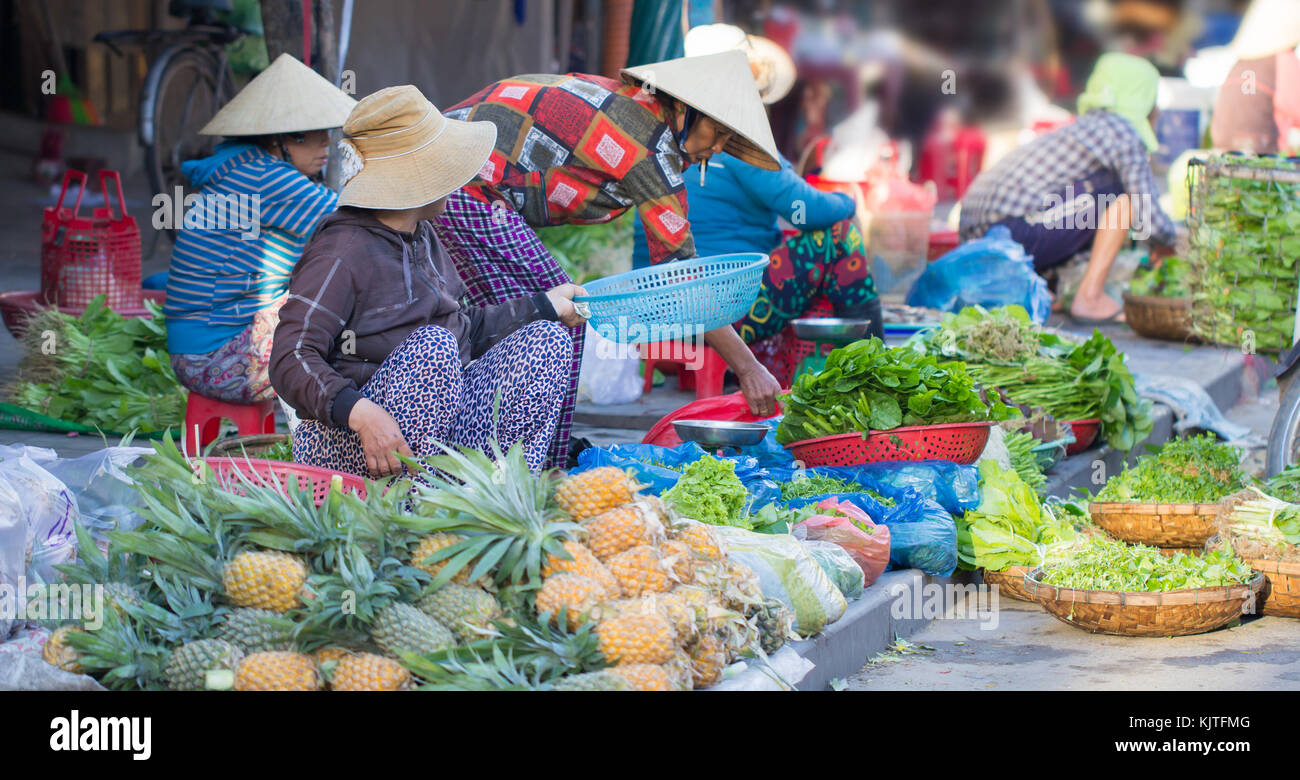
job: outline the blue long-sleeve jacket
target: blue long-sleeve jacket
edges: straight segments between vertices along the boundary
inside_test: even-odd
[[[796,174],[790,162],[782,157],[780,170],[763,170],[724,153],[714,156],[710,162],[704,187],[699,186],[697,169],[693,167],[685,172],[688,212],[697,251],[700,256],[742,252],[769,253],[779,245],[782,237],[777,220],[782,217],[801,230],[824,229],[855,214],[855,201],[846,194],[822,192],[814,188]],[[637,268],[649,266],[649,255],[643,230],[638,222],[634,235],[633,265]]]

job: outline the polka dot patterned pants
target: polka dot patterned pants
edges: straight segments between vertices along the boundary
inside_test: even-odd
[[[385,408],[397,423],[408,445],[417,456],[442,454],[436,443],[460,445],[486,451],[489,440],[495,438],[503,450],[521,442],[529,467],[535,474],[543,468],[559,417],[573,356],[573,342],[566,328],[554,321],[537,321],[518,329],[462,370],[456,337],[446,329],[431,325],[416,329],[394,350],[361,390],[363,396]],[[334,427],[316,420],[303,420],[292,435],[294,461],[367,477],[367,468],[359,435],[350,429]]]

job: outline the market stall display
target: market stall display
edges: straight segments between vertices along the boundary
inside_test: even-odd
[[[1273,352],[1288,349],[1293,343],[1297,294],[1300,276],[1296,263],[1300,256],[1300,163],[1283,158],[1229,154],[1193,161],[1189,167],[1190,208],[1188,219],[1192,248],[1190,285],[1192,296],[1191,320],[1193,332],[1209,342]]]
[[[1228,547],[1254,569],[1264,574],[1266,581],[1261,596],[1260,612],[1267,615],[1300,618],[1300,505],[1281,500],[1252,487],[1224,499],[1218,526],[1218,534],[1207,541],[1207,549],[1224,549]]]
[[[964,361],[968,372],[978,385],[999,390],[1011,403],[1045,411],[1061,421],[1099,421],[1100,433],[1111,447],[1129,451],[1151,433],[1150,403],[1139,397],[1123,354],[1098,330],[1080,344],[1037,326],[1021,306],[1007,306],[988,310],[981,307],[965,307],[959,313],[946,315],[938,328],[918,335],[908,342],[912,348],[932,355]],[[1083,441],[1083,430],[1075,429],[1075,439]]]
[[[1163,259],[1158,268],[1142,267],[1135,273],[1123,298],[1126,323],[1136,332],[1149,338],[1184,342],[1196,339],[1190,324],[1191,295],[1188,283],[1190,267],[1187,261],[1174,255]]]
[[[1141,456],[1136,464],[1107,481],[1088,508],[1095,523],[1112,535],[1129,542],[1147,544],[1164,548],[1199,548],[1213,534],[1220,511],[1219,499],[1245,487],[1248,479],[1240,469],[1240,453],[1230,446],[1218,443],[1210,434],[1169,441],[1157,453]]]
[[[46,308],[31,317],[22,340],[23,352],[17,379],[3,390],[6,403],[0,404],[0,424],[10,428],[124,435],[131,432],[155,438],[170,427],[179,430],[183,423],[187,393],[176,379],[168,357],[165,326],[159,308],[149,300],[145,304],[155,316],[148,318],[123,317],[106,306],[104,296],[98,296],[78,317]]]
[[[1163,556],[1155,548],[1092,536],[1074,549],[1064,562],[1034,569],[1024,575],[1024,589],[1056,619],[1090,632],[1130,636],[1180,636],[1203,633],[1223,627],[1240,618],[1254,602],[1254,595],[1263,585],[1263,575],[1253,572],[1247,564],[1225,552],[1210,552],[1202,556],[1183,555]]]

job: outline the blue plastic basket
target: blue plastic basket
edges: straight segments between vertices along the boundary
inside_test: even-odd
[[[590,325],[605,338],[624,344],[636,344],[692,338],[706,332],[735,322],[748,313],[760,290],[763,272],[770,262],[768,256],[758,253],[738,253],[676,261],[603,278],[583,285],[590,295],[574,297],[575,303],[585,305]]]

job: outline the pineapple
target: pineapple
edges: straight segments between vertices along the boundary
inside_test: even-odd
[[[747,611],[746,616],[754,621],[760,636],[760,646],[764,653],[770,654],[777,652],[794,633],[793,624],[793,614],[779,599],[768,599]]]
[[[694,569],[693,554],[690,549],[685,543],[678,541],[667,541],[660,545],[660,551],[673,573],[674,579],[681,584],[690,584],[694,577]]]
[[[601,467],[567,477],[556,486],[555,497],[557,504],[575,520],[581,521],[632,501],[641,487],[630,474],[616,467]]]
[[[553,690],[572,691],[608,691],[627,690],[631,688],[626,677],[616,673],[612,670],[603,670],[562,677],[552,685]]]
[[[437,577],[449,559],[444,559],[429,563],[427,559],[439,551],[464,540],[462,536],[446,533],[433,533],[423,536],[420,540],[411,558],[411,564],[417,568],[427,573],[432,577]],[[464,586],[470,585],[469,576],[476,561],[469,562],[451,578],[451,582]]]
[[[48,638],[42,649],[42,657],[45,662],[62,670],[76,674],[84,673],[84,669],[79,662],[79,653],[67,643],[68,634],[75,632],[86,633],[82,628],[70,625],[65,625],[54,630]]]
[[[693,522],[681,524],[669,530],[668,534],[669,538],[685,544],[695,556],[707,561],[715,561],[724,558],[724,552],[720,543],[705,524]]]
[[[583,521],[582,525],[587,533],[586,544],[600,561],[606,562],[613,556],[633,547],[644,545],[655,545],[665,539],[663,525],[653,514],[637,504],[632,503],[611,509]]]
[[[337,662],[353,653],[349,649],[337,646],[327,646],[316,649],[312,654],[314,659],[318,665],[323,667],[326,663]]]
[[[307,568],[300,558],[277,550],[242,551],[224,566],[223,573],[223,583],[227,597],[237,606],[266,609],[281,613],[301,605],[299,595],[307,576]]]
[[[461,642],[471,642],[490,634],[493,629],[492,621],[503,617],[502,608],[495,598],[481,588],[461,585],[451,582],[425,595],[417,604],[419,609],[450,629]]]
[[[693,640],[697,631],[694,606],[681,596],[670,592],[668,593],[651,593],[638,598],[619,601],[613,606],[621,614],[658,614],[668,619],[679,642],[683,644]]]
[[[168,688],[172,690],[204,690],[208,688],[208,672],[213,671],[235,672],[244,656],[244,652],[236,644],[220,639],[203,639],[184,643],[172,653],[165,670]]]
[[[628,598],[634,598],[647,593],[666,592],[676,584],[671,570],[654,547],[643,545],[622,552],[609,559],[608,566],[619,582],[622,595]]]
[[[688,691],[693,689],[693,669],[691,656],[683,650],[678,650],[673,656],[663,667],[670,677],[673,686],[673,690]]]
[[[119,614],[119,616],[126,614],[125,605],[136,607],[143,606],[145,599],[137,587],[125,582],[108,582],[103,587],[104,604]],[[95,611],[94,603],[85,606],[85,616],[84,623],[97,622],[99,618]]]
[[[702,634],[690,649],[691,665],[693,676],[692,687],[697,689],[708,687],[717,683],[726,667],[729,659],[728,647],[725,638],[714,631],[709,631]]]
[[[245,656],[239,664],[234,677],[234,689],[241,691],[300,691],[321,690],[321,678],[315,662],[311,656],[299,653],[283,651],[257,652]]]
[[[548,555],[542,569],[542,578],[548,578],[559,572],[571,572],[594,580],[602,585],[614,596],[622,591],[617,580],[608,569],[594,554],[588,547],[577,541],[570,540],[563,542],[563,548],[570,556],[569,561],[557,555]]]
[[[628,664],[661,664],[669,661],[677,648],[676,637],[672,625],[667,618],[659,614],[624,614],[602,619],[595,628],[600,650],[608,663],[617,665]]]
[[[739,612],[743,612],[752,606],[765,600],[757,575],[748,567],[733,560],[719,560],[721,561],[702,562],[695,566],[695,584],[702,586],[719,598],[727,608]]]
[[[336,691],[383,691],[404,690],[411,686],[411,676],[408,670],[394,660],[371,653],[346,654],[334,663],[330,676],[330,689]]]
[[[217,627],[215,634],[216,638],[223,639],[237,646],[246,653],[252,653],[274,651],[285,651],[294,649],[293,626],[277,613],[265,609],[239,608],[230,611],[221,625]]]
[[[589,578],[567,572],[554,575],[546,579],[536,596],[536,609],[539,615],[550,615],[552,621],[558,621],[558,614],[563,607],[565,611],[567,627],[572,631],[588,620],[588,616],[603,602],[612,595],[599,583]]]
[[[456,645],[455,636],[444,625],[412,605],[404,603],[393,603],[379,610],[371,628],[373,641],[387,653],[395,657],[402,652],[425,654]]]
[[[674,677],[663,665],[649,664],[629,664],[611,668],[607,671],[624,679],[627,684],[634,690],[641,691],[670,691],[675,689]]]

